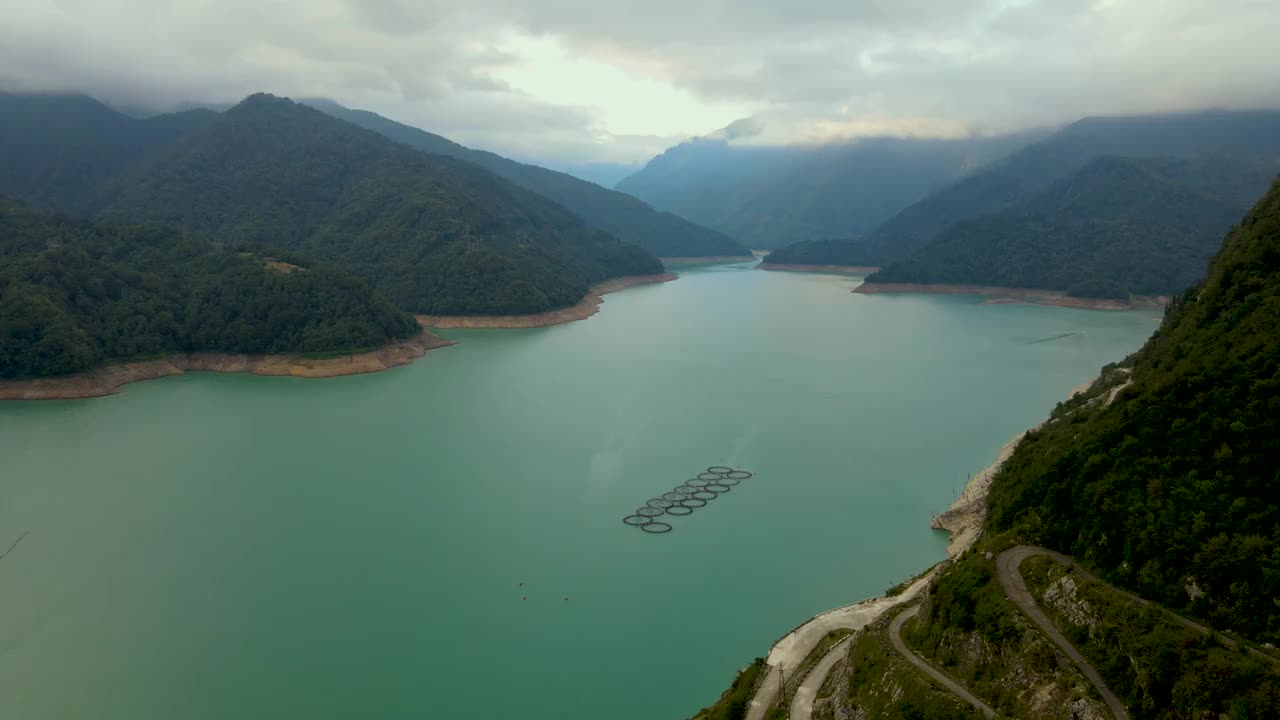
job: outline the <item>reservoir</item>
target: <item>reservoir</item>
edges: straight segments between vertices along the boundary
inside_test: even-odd
[[[977,296],[852,295],[856,277],[756,271],[745,264],[685,270],[678,281],[612,293],[594,318],[547,329],[444,331],[460,343],[388,372],[320,381],[199,373],[130,385],[111,398],[0,404],[0,552],[22,539],[0,563],[0,718],[44,719],[519,718],[542,720],[687,718],[727,687],[735,671],[813,614],[872,595],[944,558],[946,535],[929,530],[929,520],[1018,432],[1042,420],[1071,389],[1137,349],[1157,326],[1158,314],[983,303]],[[743,468],[755,474],[654,535],[622,523],[636,508],[716,464]]]

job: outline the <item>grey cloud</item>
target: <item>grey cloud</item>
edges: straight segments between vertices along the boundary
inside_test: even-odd
[[[760,135],[764,130],[764,122],[760,118],[752,117],[738,119],[721,129],[707,136],[714,139],[721,139],[729,141],[743,140]]]
[[[231,101],[260,89],[286,95],[331,97],[477,145],[532,158],[634,161],[656,143],[682,139],[613,134],[592,116],[592,88],[583,88],[580,106],[553,105],[519,93],[499,76],[521,61],[504,43],[511,36],[536,35],[553,39],[579,56],[641,73],[711,102],[733,102],[758,108],[750,122],[733,130],[736,142],[788,142],[847,132],[951,133],[1053,124],[1092,114],[1280,104],[1280,83],[1275,83],[1275,38],[1280,36],[1280,6],[1272,0],[938,0],[659,0],[625,5],[594,0],[417,0],[196,0],[162,7],[149,0],[0,0],[0,85],[31,89],[84,90],[121,104],[171,105],[184,100]],[[689,136],[708,129],[688,127]]]

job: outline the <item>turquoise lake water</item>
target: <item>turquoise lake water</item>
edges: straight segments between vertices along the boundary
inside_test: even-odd
[[[972,296],[851,296],[857,278],[718,267],[684,271],[678,281],[610,295],[597,317],[536,331],[449,331],[461,343],[389,372],[324,381],[199,373],[127,386],[120,395],[96,400],[0,404],[0,552],[25,531],[30,533],[0,564],[0,719],[413,718],[634,719],[683,718],[715,699],[739,669],[788,630],[818,612],[871,595],[945,557],[945,538],[927,523],[1013,434],[1039,421],[1072,388],[1136,349],[1157,326],[1153,315],[982,303]],[[623,515],[709,466],[724,463],[757,473],[657,536],[622,525]]]

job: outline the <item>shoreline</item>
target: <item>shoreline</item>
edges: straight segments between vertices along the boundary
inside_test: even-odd
[[[638,285],[668,282],[678,278],[673,272],[657,275],[645,275],[616,278],[591,286],[586,296],[577,304],[566,308],[538,313],[519,315],[461,315],[416,315],[419,324],[426,328],[437,329],[514,329],[548,327],[589,318],[597,313],[605,295]]]
[[[0,381],[0,400],[37,400],[93,398],[116,394],[123,385],[196,371],[247,373],[263,376],[284,376],[304,378],[321,378],[378,372],[409,363],[431,350],[454,345],[456,341],[444,339],[424,329],[413,337],[392,342],[376,350],[326,358],[312,358],[296,355],[266,355],[202,352],[190,353],[174,353],[160,358],[108,364],[101,367],[67,376]]]
[[[1100,298],[1079,298],[1066,295],[1065,291],[1029,288],[1012,288],[996,286],[952,284],[910,283],[865,283],[850,292],[857,294],[958,294],[991,296],[982,304],[1033,304],[1060,307],[1100,310],[1124,311],[1142,307],[1163,307],[1170,299],[1165,296],[1132,296],[1130,301]]]
[[[782,264],[762,263],[757,267],[762,270],[830,273],[860,275],[868,275],[882,269],[874,266],[859,266],[824,264]]]
[[[666,266],[683,266],[704,264],[727,263],[746,262],[758,259],[753,253],[752,255],[734,256],[704,256],[682,257],[659,257],[659,260]]]
[[[747,716],[748,720],[763,720],[775,701],[779,686],[774,670],[780,666],[793,668],[808,655],[826,633],[839,627],[860,631],[889,609],[912,600],[926,590],[936,574],[947,562],[960,556],[975,544],[983,532],[987,511],[986,499],[992,480],[1026,434],[1039,428],[1050,418],[1047,414],[1045,420],[1017,434],[1002,446],[994,462],[969,480],[961,494],[944,512],[934,517],[930,524],[933,529],[949,531],[948,558],[914,576],[909,584],[896,596],[878,596],[867,598],[815,615],[775,641],[766,657],[767,674],[752,699]],[[1099,375],[1073,388],[1067,396],[1068,400],[1086,391],[1101,379]]]
[[[981,535],[987,515],[987,498],[992,480],[1012,454],[1019,442],[1029,433],[1038,430],[1050,419],[1047,415],[1045,420],[1017,434],[1003,445],[992,464],[977,474],[971,477],[959,496],[950,506],[931,521],[930,527],[936,530],[947,530],[950,534],[948,553],[952,559],[962,554],[975,544]],[[1085,392],[1102,378],[1098,375],[1072,389],[1065,399],[1069,400]]]

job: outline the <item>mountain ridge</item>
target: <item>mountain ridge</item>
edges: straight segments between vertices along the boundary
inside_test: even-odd
[[[904,259],[933,241],[939,234],[960,222],[1014,207],[1047,190],[1055,182],[1077,171],[1094,158],[1104,155],[1135,157],[1217,157],[1254,161],[1260,158],[1280,161],[1280,110],[1223,111],[1217,110],[1171,114],[1085,118],[966,177],[919,200],[880,225],[863,240],[837,240],[818,245],[796,244],[775,252],[767,262],[886,266]],[[1243,208],[1253,201],[1263,188],[1254,188],[1238,197]]]
[[[562,205],[583,219],[587,224],[663,257],[750,256],[750,251],[724,234],[699,226],[673,214],[659,211],[626,193],[600,186],[565,173],[509,159],[495,153],[469,148],[438,135],[390,119],[372,112],[347,108],[331,100],[303,98],[300,102],[401,143],[425,152],[448,156],[474,163],[516,184]]]

